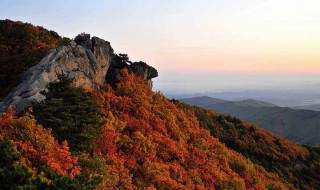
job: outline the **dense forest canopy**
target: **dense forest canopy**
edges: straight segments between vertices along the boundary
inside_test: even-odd
[[[184,111],[176,106],[159,93],[152,92],[147,86],[142,79],[130,74],[125,70],[121,74],[116,90],[108,86],[102,91],[91,91],[97,100],[100,109],[97,111],[104,122],[95,130],[95,138],[87,142],[86,146],[73,146],[69,149],[67,140],[61,142],[57,141],[63,135],[68,141],[71,134],[77,136],[72,125],[66,125],[79,116],[75,114],[70,114],[68,110],[64,109],[59,110],[59,114],[53,115],[41,115],[42,110],[35,109],[34,113],[39,120],[47,119],[47,129],[38,124],[35,118],[30,113],[21,117],[16,117],[11,109],[2,115],[0,120],[1,126],[1,138],[12,143],[17,149],[21,157],[18,162],[24,164],[37,176],[44,174],[48,181],[52,180],[44,168],[48,168],[60,175],[69,177],[71,181],[83,178],[95,181],[97,175],[97,188],[103,189],[110,188],[120,188],[133,189],[146,187],[160,189],[168,188],[181,189],[216,189],[234,188],[241,189],[269,187],[286,189],[292,185],[284,181],[279,180],[276,174],[270,173],[235,151],[229,149],[217,139],[211,136],[207,129],[201,129],[195,115]],[[78,93],[87,94],[84,90],[71,90],[75,87],[69,86],[68,96],[62,96],[66,92],[57,90],[62,87],[66,89],[66,84],[60,83],[50,88],[52,92],[56,90],[61,93],[53,92],[48,100],[43,101],[46,106],[45,113],[52,113],[51,109],[56,107],[51,101],[63,102],[68,101],[64,106],[69,107],[81,102],[70,101],[71,97],[79,97]],[[93,110],[79,108],[83,113],[88,113],[87,118],[83,123],[81,135],[90,135],[92,125],[87,125],[96,114],[89,114]],[[65,124],[50,126],[51,121],[57,120],[60,115]],[[63,130],[64,134],[56,132]],[[103,167],[103,171],[96,166]],[[88,184],[78,184],[84,186]]]
[[[35,103],[25,114],[17,115],[12,107],[0,115],[0,183],[2,188],[23,189],[226,189],[320,189],[320,149],[315,147],[301,146],[234,117],[187,105],[175,100],[169,100],[159,92],[153,92],[142,77],[132,74],[127,67],[120,66],[114,82],[96,89],[76,87],[70,78],[61,75],[58,81],[51,83],[46,91],[40,92],[47,97],[42,101]],[[1,58],[1,95],[4,95],[17,84],[18,78],[27,68],[37,63],[48,49],[64,44],[69,40],[51,31],[23,23],[6,20],[0,22]],[[131,63],[126,54],[113,55],[112,63]]]
[[[33,186],[47,186],[56,185],[56,178],[63,180],[64,185],[80,188],[125,188],[129,189],[148,188],[164,189],[170,187],[178,189],[231,189],[263,189],[314,188],[319,187],[318,181],[319,173],[319,151],[297,145],[254,126],[230,116],[226,116],[199,108],[188,106],[175,101],[171,102],[159,93],[154,93],[147,86],[142,79],[122,70],[116,89],[107,86],[100,91],[73,87],[67,80],[51,85],[48,99],[36,105],[34,110],[21,117],[15,116],[12,108],[0,117],[1,129],[0,136],[4,144],[10,144],[18,155],[15,162],[11,163],[12,167],[23,167],[34,176],[29,183]],[[80,116],[69,112],[78,104],[83,106],[77,108],[85,117],[77,131],[71,123]],[[90,106],[84,103],[94,101],[98,109]],[[83,144],[74,140],[87,139]],[[80,99],[88,99],[81,104]],[[40,109],[44,104],[45,110]],[[59,123],[59,118],[64,121]]]
[[[240,153],[255,163],[261,165],[268,171],[276,173],[281,177],[293,184],[300,189],[307,189],[311,187],[315,188],[320,186],[320,173],[320,148],[318,147],[302,146],[291,142],[286,139],[273,134],[252,124],[242,121],[239,119],[229,115],[225,115],[202,108],[185,104],[175,100],[172,101],[180,108],[195,115],[199,122],[200,127],[209,130],[212,136],[217,138],[229,148]]]

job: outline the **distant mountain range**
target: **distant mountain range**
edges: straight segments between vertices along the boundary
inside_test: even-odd
[[[320,104],[312,104],[310,105],[301,106],[297,106],[291,107],[294,109],[302,109],[307,110],[320,111]]]
[[[314,84],[310,85],[306,85],[302,87],[301,86],[294,88],[289,88],[291,87],[286,88],[264,89],[246,89],[246,88],[235,90],[227,89],[224,91],[218,92],[212,92],[208,91],[204,92],[176,92],[165,93],[165,96],[172,99],[183,99],[193,97],[207,96],[225,100],[230,101],[236,101],[248,99],[252,99],[272,103],[282,107],[291,107],[311,105],[320,105],[320,89],[318,88],[319,84]]]
[[[282,136],[290,140],[303,144],[316,145],[320,145],[320,112],[314,110],[320,109],[319,105],[304,106],[292,108],[284,107],[280,107],[274,104],[262,101],[259,101],[251,99],[236,101],[230,101],[204,96],[191,98],[181,99],[179,100],[190,105],[200,106],[212,110],[226,114],[230,114],[239,118],[255,124],[274,133]]]

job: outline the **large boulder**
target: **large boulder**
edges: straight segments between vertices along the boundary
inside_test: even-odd
[[[25,72],[21,80],[22,81],[3,101],[1,110],[4,111],[11,105],[15,105],[17,114],[23,112],[26,108],[30,107],[33,102],[42,100],[46,98],[39,92],[45,90],[49,83],[58,81],[59,75],[65,75],[74,79],[74,83],[76,86],[91,87],[95,87],[104,84],[106,75],[111,62],[111,58],[113,54],[113,50],[109,42],[95,37],[94,36],[91,40],[89,35],[80,34],[82,41],[81,41],[76,38],[77,43],[73,42],[68,46],[63,46],[49,51],[45,57],[41,60],[39,64],[35,65]]]

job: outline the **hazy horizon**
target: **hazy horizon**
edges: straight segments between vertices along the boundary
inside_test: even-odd
[[[48,3],[44,1],[1,0],[0,13],[0,19],[9,19],[17,21],[27,22],[53,30],[64,36],[72,38],[82,32],[89,33],[93,36],[97,36],[109,41],[117,53],[127,53],[133,61],[144,61],[153,66],[159,71],[159,77],[154,80],[154,89],[165,93],[178,92],[182,93],[203,92],[214,92],[244,89],[281,89],[285,88],[296,89],[313,88],[319,83],[320,59],[320,1],[312,0],[302,1],[298,0],[234,1],[229,0],[211,1],[207,0],[195,1],[115,1],[79,1],[75,2],[58,0]]]

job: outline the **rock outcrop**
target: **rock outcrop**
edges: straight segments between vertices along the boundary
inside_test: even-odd
[[[130,68],[135,75],[140,76],[142,77],[151,89],[153,84],[151,79],[157,77],[158,75],[158,73],[156,69],[148,65],[144,62],[140,61],[141,62],[133,62],[130,66]]]
[[[40,92],[46,89],[46,88],[49,83],[58,81],[58,75],[65,75],[74,78],[74,84],[77,86],[85,86],[92,87],[96,83],[101,85],[104,84],[106,74],[110,65],[113,50],[110,45],[110,43],[101,39],[94,37],[90,40],[90,36],[87,36],[92,43],[90,48],[84,47],[73,42],[68,46],[63,46],[49,51],[45,57],[38,64],[26,71],[22,77],[22,81],[3,101],[2,106],[2,110],[6,110],[9,105],[15,105],[18,113],[23,111],[34,102],[43,100],[45,97]]]
[[[130,72],[128,73],[132,73],[143,78],[143,79],[149,87],[151,89],[153,85],[152,78],[158,77],[158,73],[156,69],[148,65],[144,62],[140,61],[141,62],[130,62],[128,57],[124,58],[118,55],[114,55],[110,67],[106,76],[106,83],[110,84],[113,87],[115,87],[117,82],[118,82],[117,75],[121,72],[119,71],[125,68]]]
[[[90,34],[80,34],[67,46],[62,46],[58,48],[50,50],[42,60],[23,74],[21,82],[3,101],[0,111],[4,111],[11,105],[16,105],[16,113],[22,113],[35,102],[38,102],[46,98],[40,93],[47,89],[48,84],[59,81],[59,75],[64,75],[74,79],[74,83],[76,86],[87,87],[98,87],[106,83],[106,80],[116,76],[114,74],[119,72],[119,69],[126,67],[132,72],[142,77],[151,88],[152,84],[151,78],[158,76],[157,70],[142,62],[137,62],[130,65],[127,64],[115,66],[112,59],[115,55],[111,46],[110,43],[102,39],[95,37],[90,38]],[[113,64],[110,68],[111,62]]]

